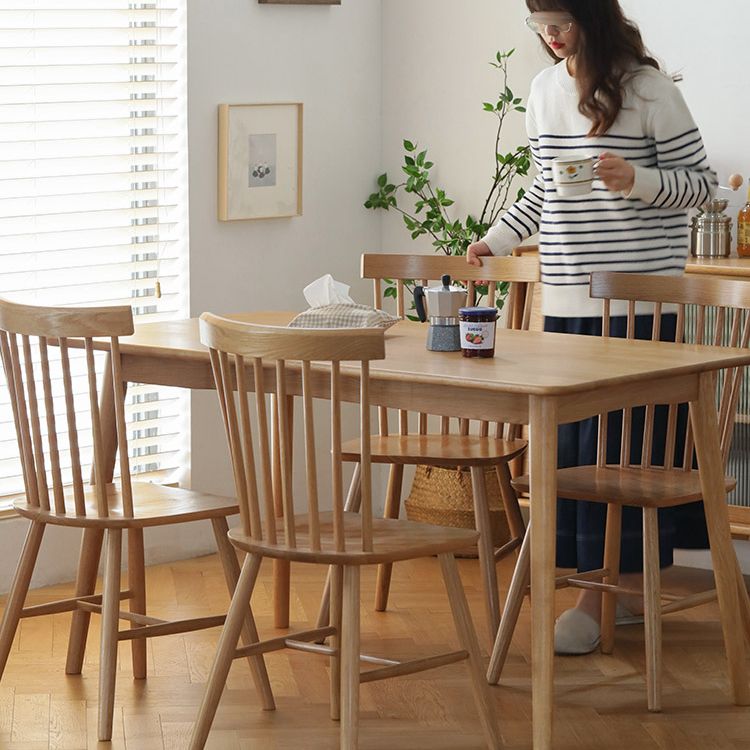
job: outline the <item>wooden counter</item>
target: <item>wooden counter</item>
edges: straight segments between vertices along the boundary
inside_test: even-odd
[[[710,274],[730,278],[746,278],[750,279],[750,258],[742,258],[734,256],[726,258],[689,258],[686,267],[686,273]]]

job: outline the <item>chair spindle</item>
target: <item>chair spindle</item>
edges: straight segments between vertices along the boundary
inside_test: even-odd
[[[311,378],[311,365],[309,361],[303,361],[302,368],[303,416],[304,425],[307,489],[309,508],[310,543],[313,550],[320,550],[320,525],[316,459],[315,450],[315,435]]]

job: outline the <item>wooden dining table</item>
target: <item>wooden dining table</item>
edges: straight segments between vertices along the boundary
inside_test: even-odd
[[[529,428],[530,507],[533,526],[531,545],[532,699],[533,747],[540,750],[553,747],[553,653],[555,572],[557,426],[608,411],[650,403],[689,402],[709,533],[719,606],[722,610],[730,687],[736,704],[750,704],[743,621],[746,603],[738,585],[738,568],[730,536],[714,394],[714,374],[718,369],[750,364],[750,353],[746,350],[512,330],[498,330],[494,358],[463,358],[460,353],[428,352],[425,348],[426,327],[404,320],[386,331],[386,358],[370,364],[372,404],[451,417],[527,424]],[[134,335],[120,340],[124,381],[202,389],[214,388],[207,349],[199,342],[197,318],[139,325]],[[292,313],[260,312],[227,316],[266,325],[287,325]],[[342,370],[343,399],[354,401],[358,398],[358,368],[343,365]],[[327,379],[319,375],[315,386],[321,399],[329,396]],[[289,382],[288,391],[293,397],[300,383]],[[114,464],[114,431],[108,442]]]

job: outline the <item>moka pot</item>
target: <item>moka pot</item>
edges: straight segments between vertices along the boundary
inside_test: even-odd
[[[414,291],[414,301],[418,317],[421,322],[425,322],[429,319],[426,347],[428,351],[460,351],[459,309],[466,304],[467,293],[464,288],[451,286],[451,279],[449,275],[444,275],[441,280],[442,286],[431,287],[415,286]]]

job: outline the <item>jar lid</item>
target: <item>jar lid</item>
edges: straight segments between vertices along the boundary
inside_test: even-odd
[[[497,308],[491,307],[463,307],[458,310],[460,315],[472,316],[476,316],[476,317],[493,315],[497,316],[498,311]]]
[[[700,214],[693,217],[692,224],[693,227],[710,231],[732,225],[733,221],[730,216],[723,214]]]

